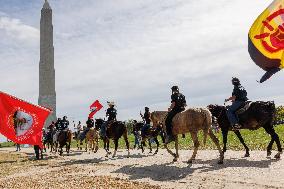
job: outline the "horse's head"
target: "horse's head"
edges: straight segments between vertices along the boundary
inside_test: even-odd
[[[227,112],[223,110],[227,109],[223,106],[221,106],[214,104],[216,105],[211,104],[207,106],[207,107],[211,113],[213,117],[214,117],[218,118],[221,114]]]
[[[164,125],[165,119],[167,115],[167,111],[155,111],[151,113],[150,118],[153,123],[153,127],[157,128],[158,127],[162,124],[163,125]]]

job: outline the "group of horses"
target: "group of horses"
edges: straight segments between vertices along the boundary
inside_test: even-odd
[[[198,137],[198,132],[203,131],[203,143],[206,144],[208,135],[217,147],[219,154],[218,164],[222,164],[224,160],[224,155],[226,151],[227,139],[228,132],[232,130],[226,114],[227,108],[226,106],[214,105],[211,104],[205,108],[189,108],[175,116],[172,123],[173,127],[172,129],[175,140],[175,152],[169,149],[168,144],[164,143],[164,148],[174,157],[173,161],[177,161],[179,157],[178,139],[178,135],[183,134],[190,133],[194,146],[193,153],[187,163],[191,163],[195,160],[200,143]],[[247,102],[237,113],[238,117],[242,126],[241,129],[256,130],[263,127],[267,133],[272,137],[267,147],[267,156],[271,156],[273,143],[276,142],[278,152],[274,157],[278,159],[282,153],[282,149],[279,137],[278,136],[274,129],[274,121],[276,109],[274,102],[266,102],[259,101],[255,102]],[[130,154],[127,128],[124,122],[116,121],[108,125],[106,129],[106,136],[102,138],[104,142],[104,148],[106,151],[106,156],[110,155],[109,147],[109,143],[112,138],[115,146],[113,154],[113,157],[116,156],[118,145],[118,140],[122,137],[124,138],[129,157]],[[151,120],[154,126],[145,131],[146,132],[142,135],[141,144],[141,148],[144,153],[145,142],[152,139],[156,142],[157,146],[155,153],[157,153],[160,145],[157,137],[161,136],[164,142],[164,138],[162,134],[165,129],[165,121],[168,111],[155,111],[151,113]],[[95,127],[90,129],[86,134],[86,138],[85,140],[86,146],[85,151],[89,149],[95,152],[98,150],[99,130],[104,122],[102,119],[96,119],[95,123]],[[62,153],[62,148],[65,144],[69,154],[71,139],[71,131],[65,131],[69,134],[60,134],[57,139],[59,146],[61,155]],[[245,148],[245,157],[250,156],[249,149],[245,143],[239,130],[234,130],[233,131]],[[221,149],[218,138],[214,135],[213,128],[218,127],[221,129],[223,138],[223,149]],[[80,133],[76,133],[74,137],[77,141],[77,145],[78,149],[81,149],[82,141],[79,137]],[[139,130],[143,127],[143,123],[138,122],[133,127]]]

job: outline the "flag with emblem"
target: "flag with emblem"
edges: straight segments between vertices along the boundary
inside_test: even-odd
[[[284,68],[284,0],[274,0],[258,17],[253,24],[249,31],[248,48],[249,53],[252,59],[255,63],[257,65],[261,68],[266,71],[266,72],[260,80],[260,84],[268,79],[274,74]]]
[[[23,144],[38,145],[42,148],[43,147],[42,140],[42,129],[46,120],[48,116],[51,112],[49,109],[35,105],[29,103],[8,94],[0,92],[0,133],[12,141],[19,144]]]
[[[93,118],[94,115],[103,107],[101,103],[97,100],[90,106],[90,111],[89,118]]]

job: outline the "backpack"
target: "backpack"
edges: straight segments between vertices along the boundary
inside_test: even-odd
[[[244,87],[241,86],[239,89],[240,89],[240,98],[246,100],[247,100],[247,92]]]
[[[183,94],[179,93],[178,98],[180,108],[181,107],[186,107],[187,106],[185,96]]]

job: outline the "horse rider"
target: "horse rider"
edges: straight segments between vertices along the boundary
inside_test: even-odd
[[[47,127],[48,131],[49,132],[54,130],[55,126],[55,122],[53,120],[52,123]]]
[[[137,145],[138,149],[140,145],[140,136],[139,129],[138,131],[136,124],[137,126],[137,121],[135,120],[133,120],[133,134],[135,138],[134,150],[135,149]]]
[[[106,112],[107,121],[103,124],[102,123],[101,129],[101,133],[102,137],[105,137],[106,135],[106,130],[107,126],[111,124],[112,123],[117,120],[116,118],[117,114],[117,110],[113,107],[115,107],[115,103],[113,102],[107,102],[109,106],[109,107]]]
[[[185,110],[186,105],[186,101],[185,97],[181,92],[180,94],[178,86],[174,86],[170,89],[172,90],[171,101],[171,105],[168,110],[168,114],[165,121],[166,127],[167,138],[166,139],[166,143],[169,143],[175,140],[174,139],[172,132],[172,121],[175,115]]]
[[[141,135],[144,136],[145,136],[147,130],[150,129],[150,125],[151,127],[150,122],[151,122],[150,117],[150,112],[148,107],[145,107],[145,112],[143,116],[141,112],[140,111],[140,116],[142,117],[144,124],[144,125],[141,129]]]
[[[55,124],[55,127],[57,131],[60,130],[61,126],[61,122],[62,122],[61,118],[58,118]]]
[[[240,126],[238,122],[239,122],[238,118],[236,114],[236,111],[248,100],[247,96],[247,92],[243,86],[241,84],[239,79],[235,77],[233,77],[232,80],[232,84],[234,87],[232,94],[232,96],[227,99],[225,99],[225,102],[232,101],[232,105],[227,109],[227,116],[229,120],[233,130],[237,130],[241,128],[241,124]]]
[[[61,122],[61,130],[67,130],[69,125],[69,121],[67,120],[67,116],[64,116]]]

